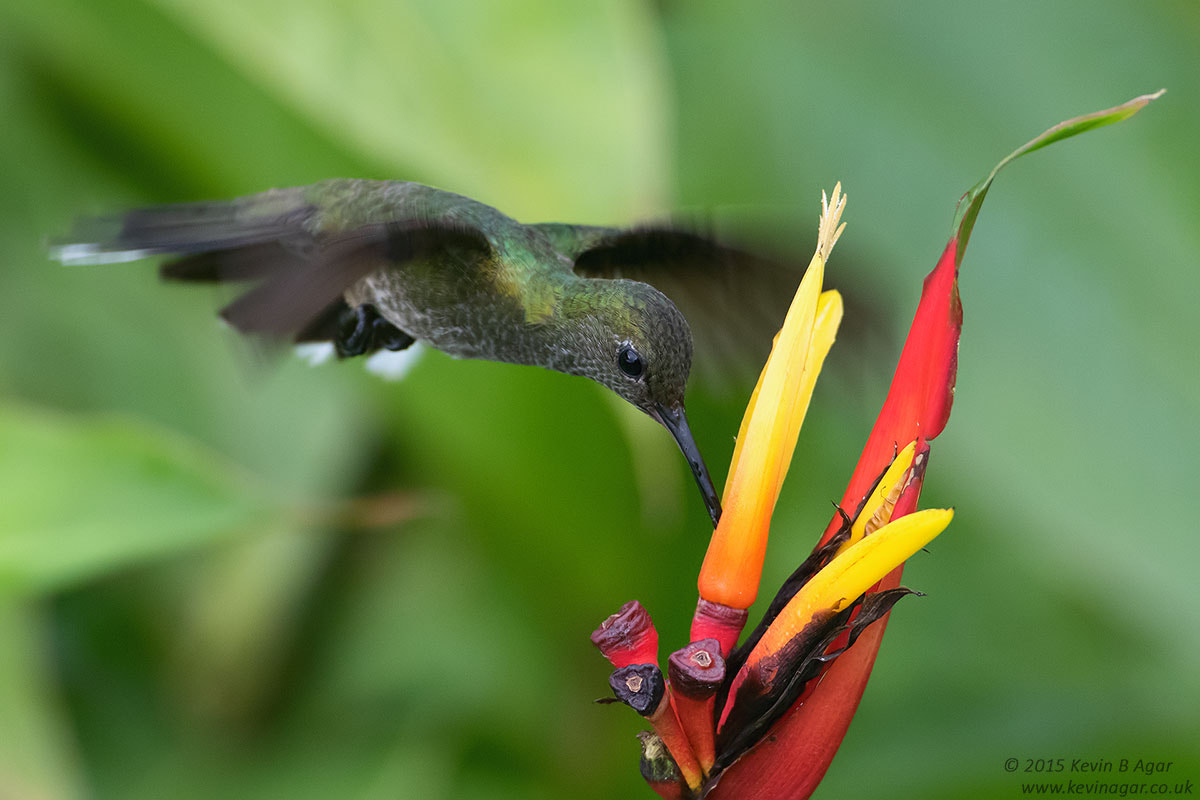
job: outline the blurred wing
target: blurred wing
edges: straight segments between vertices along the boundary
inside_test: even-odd
[[[661,227],[622,229],[558,224],[536,225],[564,254],[573,259],[575,272],[582,277],[625,278],[646,282],[663,292],[676,304],[689,322],[695,345],[694,370],[708,384],[718,387],[756,379],[803,274],[803,265],[758,255],[690,231]]]
[[[370,223],[345,232],[325,233],[316,230],[317,208],[306,201],[302,189],[277,190],[229,202],[185,204],[137,210],[122,215],[89,219],[77,223],[68,242],[53,245],[53,255],[68,264],[109,263],[162,255],[183,256],[163,264],[159,272],[167,280],[213,283],[252,282],[256,285],[222,310],[221,315],[238,330],[278,340],[320,341],[332,335],[345,290],[375,269],[430,255],[443,248],[491,253],[491,246],[480,232],[457,223],[416,219]]]
[[[220,315],[240,331],[278,340],[317,341],[332,339],[338,312],[344,308],[343,293],[359,280],[380,268],[398,266],[415,259],[428,258],[443,250],[470,251],[481,258],[491,255],[491,246],[479,231],[462,226],[439,222],[396,222],[363,226],[351,232],[320,240],[305,253],[295,255],[283,264],[275,263],[257,286],[223,309]],[[236,251],[232,253],[206,254],[206,261],[217,260],[216,273],[221,275],[223,265],[241,271],[240,256]],[[194,256],[163,266],[164,277],[176,277],[182,266],[194,267]]]

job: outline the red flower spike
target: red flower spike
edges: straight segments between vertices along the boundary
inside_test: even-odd
[[[639,602],[635,600],[628,602],[616,613],[608,617],[591,635],[591,640],[616,669],[633,664],[658,664],[658,635],[649,614]]]
[[[952,406],[962,319],[956,274],[983,200],[999,170],[1016,158],[1079,133],[1129,118],[1163,93],[1159,92],[1055,126],[1010,154],[960,200],[951,237],[933,271],[929,274],[888,394],[846,490],[841,508],[857,510],[878,476],[884,476],[863,531],[838,515],[818,543],[815,572],[802,565],[790,580],[804,580],[777,596],[780,605],[740,649],[734,649],[746,608],[755,598],[770,512],[794,445],[794,425],[780,427],[779,419],[797,420],[793,391],[767,391],[765,377],[752,396],[747,418],[771,434],[749,436],[751,427],[744,424],[730,470],[764,493],[745,496],[768,501],[741,523],[717,529],[698,582],[702,599],[693,622],[693,640],[713,636],[727,660],[726,677],[715,698],[723,705],[715,760],[698,793],[709,800],[805,800],[820,782],[844,736],[864,690],[884,632],[891,603],[910,591],[898,588],[904,559],[943,529],[954,513],[949,510],[915,512],[932,440],[944,429]],[[883,471],[899,445],[914,440],[911,467],[903,478]],[[690,791],[663,784],[664,797],[693,797],[698,788],[682,766]],[[832,612],[838,614],[824,639],[809,637],[808,630]],[[832,341],[841,306],[822,330],[821,357]],[[665,711],[670,696],[666,691],[652,715],[668,728]],[[803,657],[792,658],[787,648],[805,649],[807,639],[814,641]],[[822,269],[828,254],[823,246],[813,258]],[[765,689],[755,692],[751,678]],[[904,485],[898,493],[892,480]]]
[[[921,298],[886,399],[843,497],[842,506],[854,508],[890,459],[895,447],[920,435],[928,441],[939,435],[947,422],[953,398],[962,315],[957,286],[957,270],[984,198],[1000,169],[1018,157],[1087,130],[1126,119],[1163,94],[1161,90],[1112,108],[1060,123],[1011,153],[961,199],[956,213],[953,234],[934,269],[925,280]],[[854,646],[835,661],[756,746],[722,774],[710,798],[801,800],[808,797],[820,782],[844,736],[866,686],[887,622],[886,616],[866,629]],[[914,469],[915,482],[898,498],[892,519],[914,511],[924,470]],[[898,587],[903,565],[882,579],[873,591],[884,591]],[[842,520],[835,515],[820,540],[822,544],[836,533]]]

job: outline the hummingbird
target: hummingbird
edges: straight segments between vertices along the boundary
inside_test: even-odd
[[[672,227],[617,228],[556,223],[523,224],[488,205],[455,193],[412,182],[334,179],[307,186],[271,190],[228,201],[167,205],[78,221],[70,237],[53,247],[52,255],[65,264],[99,264],[170,255],[159,269],[163,278],[177,281],[251,284],[249,289],[219,312],[238,331],[279,341],[332,343],[339,359],[405,349],[418,340],[453,356],[539,366],[591,379],[611,390],[666,428],[687,460],[714,526],[721,515],[720,501],[689,425],[683,400],[693,358],[692,328],[675,303],[651,283],[657,274],[666,285],[700,275],[718,276],[726,291],[737,283],[736,268],[756,265],[754,256],[699,234]]]

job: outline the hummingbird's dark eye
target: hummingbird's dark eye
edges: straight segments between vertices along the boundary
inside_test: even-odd
[[[618,366],[623,373],[631,378],[636,379],[642,377],[645,371],[645,365],[639,353],[631,346],[627,344],[622,346],[618,354]]]

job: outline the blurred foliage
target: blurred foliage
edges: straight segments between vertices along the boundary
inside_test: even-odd
[[[1191,522],[1200,373],[1195,368],[1200,202],[1195,133],[1200,127],[1200,6],[1188,0],[965,4],[470,1],[203,4],[194,0],[4,0],[0,11],[0,649],[0,798],[507,798],[648,796],[637,775],[634,715],[589,702],[605,692],[606,668],[586,636],[619,603],[637,596],[654,613],[667,648],[684,643],[706,534],[704,511],[667,434],[585,381],[528,368],[426,357],[405,382],[385,385],[351,363],[313,369],[291,362],[263,369],[253,350],[213,324],[211,293],[159,286],[146,263],[71,270],[46,261],[45,244],[77,215],[144,203],[224,197],[333,176],[396,177],[432,183],[488,201],[519,218],[620,224],[681,209],[776,224],[805,257],[819,190],[842,179],[850,197],[847,229],[828,275],[847,294],[847,323],[817,393],[777,515],[763,586],[777,585],[812,545],[845,481],[880,402],[923,277],[946,242],[955,199],[1005,153],[1056,121],[1166,86],[1170,93],[1136,119],[1014,164],[993,189],[962,266],[965,319],[955,416],[934,447],[925,502],[958,507],[953,529],[910,565],[905,582],[930,594],[899,606],[857,719],[818,797],[858,796],[885,784],[892,798],[1013,797],[1021,778],[1002,771],[1006,757],[1149,757],[1176,762],[1167,780],[1200,779],[1198,546]],[[698,386],[688,404],[701,446],[720,480],[746,392],[714,397]]]

